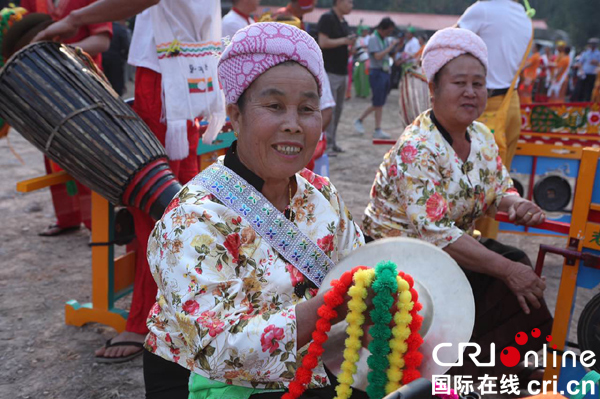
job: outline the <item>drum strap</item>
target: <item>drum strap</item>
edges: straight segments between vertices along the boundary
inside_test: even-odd
[[[54,128],[48,138],[47,142],[45,146],[45,150],[48,151],[56,134],[61,127],[68,121],[74,117],[84,112],[97,108],[103,107],[105,105],[102,103],[96,103],[80,109],[75,111],[68,115],[59,122]]]
[[[250,184],[226,166],[218,164],[213,164],[195,177],[191,183],[199,185],[212,194],[228,208],[249,221],[255,231],[265,240],[287,261],[294,266],[319,288],[326,274],[335,267],[333,261],[309,238],[299,229],[297,225],[288,220],[275,206]]]
[[[75,111],[63,118],[53,129],[49,136],[45,146],[45,150],[48,151],[50,147],[55,136],[63,125],[71,119],[80,114],[97,108],[105,108],[106,104],[102,102],[97,103],[93,104]],[[116,117],[123,119],[127,119],[136,120],[138,117],[127,115],[112,115]]]

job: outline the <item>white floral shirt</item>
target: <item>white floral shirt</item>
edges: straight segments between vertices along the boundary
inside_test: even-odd
[[[487,213],[494,213],[502,198],[507,195],[518,195],[509,176],[498,155],[498,149],[493,136],[486,126],[474,121],[467,130],[471,144],[470,154],[464,163],[433,122],[429,111],[425,111],[412,124],[407,127],[397,142],[385,156],[380,166],[371,190],[370,202],[365,211],[363,222],[363,232],[375,239],[393,236],[403,236],[421,239],[442,248],[458,239],[465,233],[472,233],[477,219]]]
[[[298,270],[282,258],[266,241],[256,234],[249,222],[222,204],[212,195],[192,181],[178,194],[154,228],[148,244],[148,258],[152,273],[158,285],[157,301],[150,313],[148,321],[149,332],[145,347],[156,354],[210,379],[241,386],[270,389],[284,388],[292,380],[304,352],[296,350],[297,322],[294,306],[316,294],[315,286],[297,295],[294,287],[307,280]],[[296,225],[336,263],[365,242],[363,237],[334,187],[328,180],[306,169],[296,175],[298,190],[292,199]],[[320,364],[315,370],[311,389],[330,384]]]

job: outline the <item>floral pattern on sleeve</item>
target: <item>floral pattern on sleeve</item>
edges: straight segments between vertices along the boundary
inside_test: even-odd
[[[374,238],[394,236],[405,236],[425,240],[441,248],[457,240],[464,233],[471,234],[476,220],[487,213],[493,214],[502,198],[507,195],[517,195],[507,171],[500,160],[494,138],[485,125],[475,121],[468,129],[471,142],[471,151],[466,161],[461,160],[430,119],[430,111],[426,111],[418,117],[412,125],[408,126],[396,144],[384,157],[371,190],[371,200],[365,211],[363,226],[365,233]]]
[[[148,244],[148,258],[151,271],[158,286],[157,302],[150,313],[148,321],[150,332],[146,341],[146,349],[210,379],[236,385],[266,389],[284,389],[292,379],[306,348],[296,351],[296,323],[295,306],[315,294],[317,290],[307,290],[306,294],[297,295],[294,286],[306,278],[286,261],[252,229],[249,222],[224,206],[210,194],[191,183],[184,187],[154,228]],[[297,175],[298,190],[292,200],[297,226],[336,262],[364,243],[362,234],[343,205],[336,190],[329,181],[308,171]],[[310,387],[321,387],[329,383],[323,367],[318,365]]]

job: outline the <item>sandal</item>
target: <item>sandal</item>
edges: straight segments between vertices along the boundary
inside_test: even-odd
[[[80,229],[80,226],[74,226],[63,228],[61,227],[57,224],[52,224],[47,227],[46,230],[43,231],[37,234],[40,236],[44,236],[47,237],[56,236],[69,232],[74,231]]]
[[[112,338],[106,341],[104,348],[107,348],[119,346],[133,346],[138,347],[141,349],[129,355],[121,357],[112,357],[96,356],[95,358],[97,362],[102,363],[120,363],[129,361],[139,356],[143,353],[143,343],[130,341],[124,341],[112,343]]]

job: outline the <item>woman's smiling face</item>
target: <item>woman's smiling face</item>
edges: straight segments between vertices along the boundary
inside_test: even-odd
[[[464,54],[447,63],[439,72],[432,90],[433,98],[433,109],[435,114],[455,125],[468,126],[484,112],[487,102],[486,71],[480,60],[469,54]]]
[[[304,67],[294,62],[288,62],[269,69],[253,82],[243,95],[243,104],[229,104],[227,108],[231,122],[238,135],[237,153],[243,164],[265,181],[272,179],[287,179],[305,167],[311,159],[320,137],[322,124],[318,86],[314,76]]]

